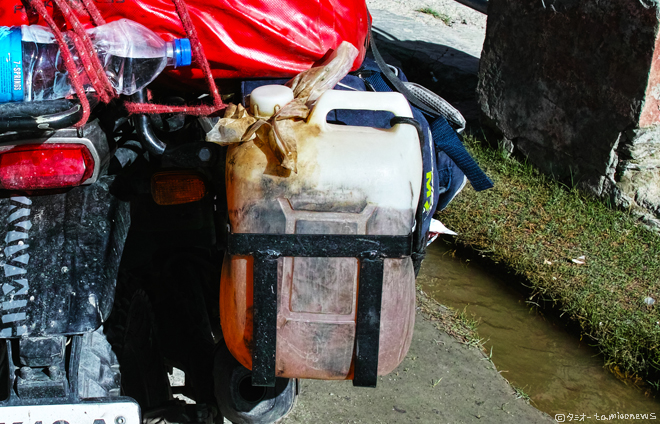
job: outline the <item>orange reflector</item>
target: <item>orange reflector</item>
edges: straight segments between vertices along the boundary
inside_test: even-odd
[[[207,190],[204,178],[201,174],[195,171],[187,170],[173,170],[160,172],[153,174],[151,181],[151,188],[152,196],[155,202],[160,205],[173,205],[193,202],[201,200],[206,194]]]

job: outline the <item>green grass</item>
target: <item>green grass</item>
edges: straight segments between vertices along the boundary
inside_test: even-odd
[[[526,403],[530,403],[531,399],[529,395],[525,392],[523,388],[511,385],[516,395],[516,398],[524,400]]]
[[[488,148],[474,137],[466,137],[466,146],[495,183],[495,188],[477,194],[469,185],[439,217],[450,228],[458,232],[457,242],[480,252],[494,261],[505,265],[528,282],[533,292],[530,301],[549,300],[565,315],[576,321],[584,334],[592,338],[602,351],[607,366],[620,376],[642,378],[657,386],[660,374],[660,236],[644,227],[629,212],[610,209],[600,201],[574,189],[570,189],[540,174],[531,166],[506,156],[502,151]],[[643,300],[650,296],[656,300],[655,305],[647,306]],[[580,256],[585,256],[584,264],[573,263]]]
[[[419,309],[430,317],[431,321],[434,321],[438,327],[464,344],[477,348],[485,353],[484,340],[479,337],[477,331],[478,323],[472,316],[468,316],[465,309],[460,312],[441,304],[422,291],[420,281],[424,276],[418,277],[417,296],[417,305]]]
[[[447,26],[451,26],[452,22],[452,18],[448,15],[447,14],[441,13],[429,7],[425,7],[425,8],[418,9],[415,11],[422,13],[430,15],[437,19],[439,19],[443,21]]]

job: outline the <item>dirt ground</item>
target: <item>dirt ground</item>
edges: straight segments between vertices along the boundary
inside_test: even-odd
[[[427,13],[420,13],[419,9],[430,9],[436,12],[437,14],[446,16],[449,23],[453,26],[466,26],[483,29],[485,32],[486,22],[486,16],[476,11],[453,0],[365,0],[370,11],[375,10],[382,10],[390,12],[399,16],[410,18],[416,21],[432,26],[447,26],[443,20],[432,16]]]
[[[350,381],[326,381],[302,380],[300,396],[296,408],[283,422],[287,424],[302,423],[550,423],[555,421],[517,396],[513,389],[480,349],[463,344],[445,332],[424,313],[418,311],[412,345],[406,358],[392,374],[380,378],[377,389],[353,387]]]

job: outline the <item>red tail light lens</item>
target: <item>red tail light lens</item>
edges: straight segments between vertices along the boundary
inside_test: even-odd
[[[87,147],[81,144],[33,144],[19,146],[0,152],[0,185],[2,189],[26,190],[71,187],[79,185],[92,176],[94,168],[94,161]]]

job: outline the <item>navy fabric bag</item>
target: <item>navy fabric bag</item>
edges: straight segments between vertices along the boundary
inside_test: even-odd
[[[425,203],[423,219],[423,233],[427,234],[434,212],[443,210],[463,187],[467,178],[477,192],[493,187],[493,183],[483,172],[465,149],[456,132],[442,116],[432,116],[411,105],[415,119],[423,126],[425,135],[424,146],[430,145],[430,153],[423,149],[423,158],[427,153],[432,159],[424,157],[424,177],[426,190],[424,194],[427,198]],[[358,73],[374,91],[398,91],[384,76],[378,64],[372,58],[367,57]],[[396,77],[402,82],[407,82],[405,75],[400,69],[396,68],[397,72]]]

